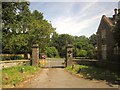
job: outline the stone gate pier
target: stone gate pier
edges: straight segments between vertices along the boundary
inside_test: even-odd
[[[73,46],[69,44],[68,44],[66,48],[66,56],[65,65],[66,63],[65,67],[70,66],[68,65],[72,65],[73,59]]]
[[[34,44],[32,47],[32,66],[38,66],[39,60],[39,48],[38,44]]]

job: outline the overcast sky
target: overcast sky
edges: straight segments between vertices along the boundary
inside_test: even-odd
[[[69,34],[75,36],[75,35],[79,36],[84,35],[88,37],[94,33],[96,33],[101,18],[103,14],[104,15],[111,17],[114,13],[114,9],[117,8],[118,8],[118,2],[98,2],[98,0],[94,0],[94,2],[31,2],[30,5],[30,11],[37,10],[43,13],[46,20],[51,21],[51,22],[54,28],[56,28],[56,32],[60,34]]]

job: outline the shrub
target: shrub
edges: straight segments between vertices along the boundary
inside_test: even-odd
[[[87,55],[89,58],[93,58],[94,56],[93,50],[89,50],[87,51]]]
[[[7,60],[18,60],[25,59],[21,56],[0,56],[2,60],[2,61]]]
[[[80,50],[79,55],[81,57],[86,57],[87,55],[87,51],[85,50]]]
[[[74,57],[78,57],[79,55],[79,50],[80,52],[79,48],[75,48],[74,50],[73,48],[73,53]]]

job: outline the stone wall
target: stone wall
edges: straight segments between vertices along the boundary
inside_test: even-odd
[[[84,65],[88,65],[97,67],[110,70],[111,71],[115,72],[120,73],[120,63],[114,62],[102,61],[94,60],[96,61],[86,60],[74,60],[74,62],[78,63],[76,64]]]

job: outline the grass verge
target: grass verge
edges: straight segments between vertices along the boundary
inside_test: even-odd
[[[13,66],[15,67],[6,68],[2,70],[2,88],[9,88],[15,86],[21,82],[22,82],[33,75],[33,74],[39,70],[41,69],[39,67],[31,66]]]
[[[65,69],[70,72],[84,78],[92,80],[92,79],[99,80],[103,80],[116,84],[120,84],[120,75],[116,74],[118,73],[111,72],[111,71],[100,68],[95,67],[91,66],[79,65],[74,65],[74,67],[70,66],[69,66],[66,68]]]

